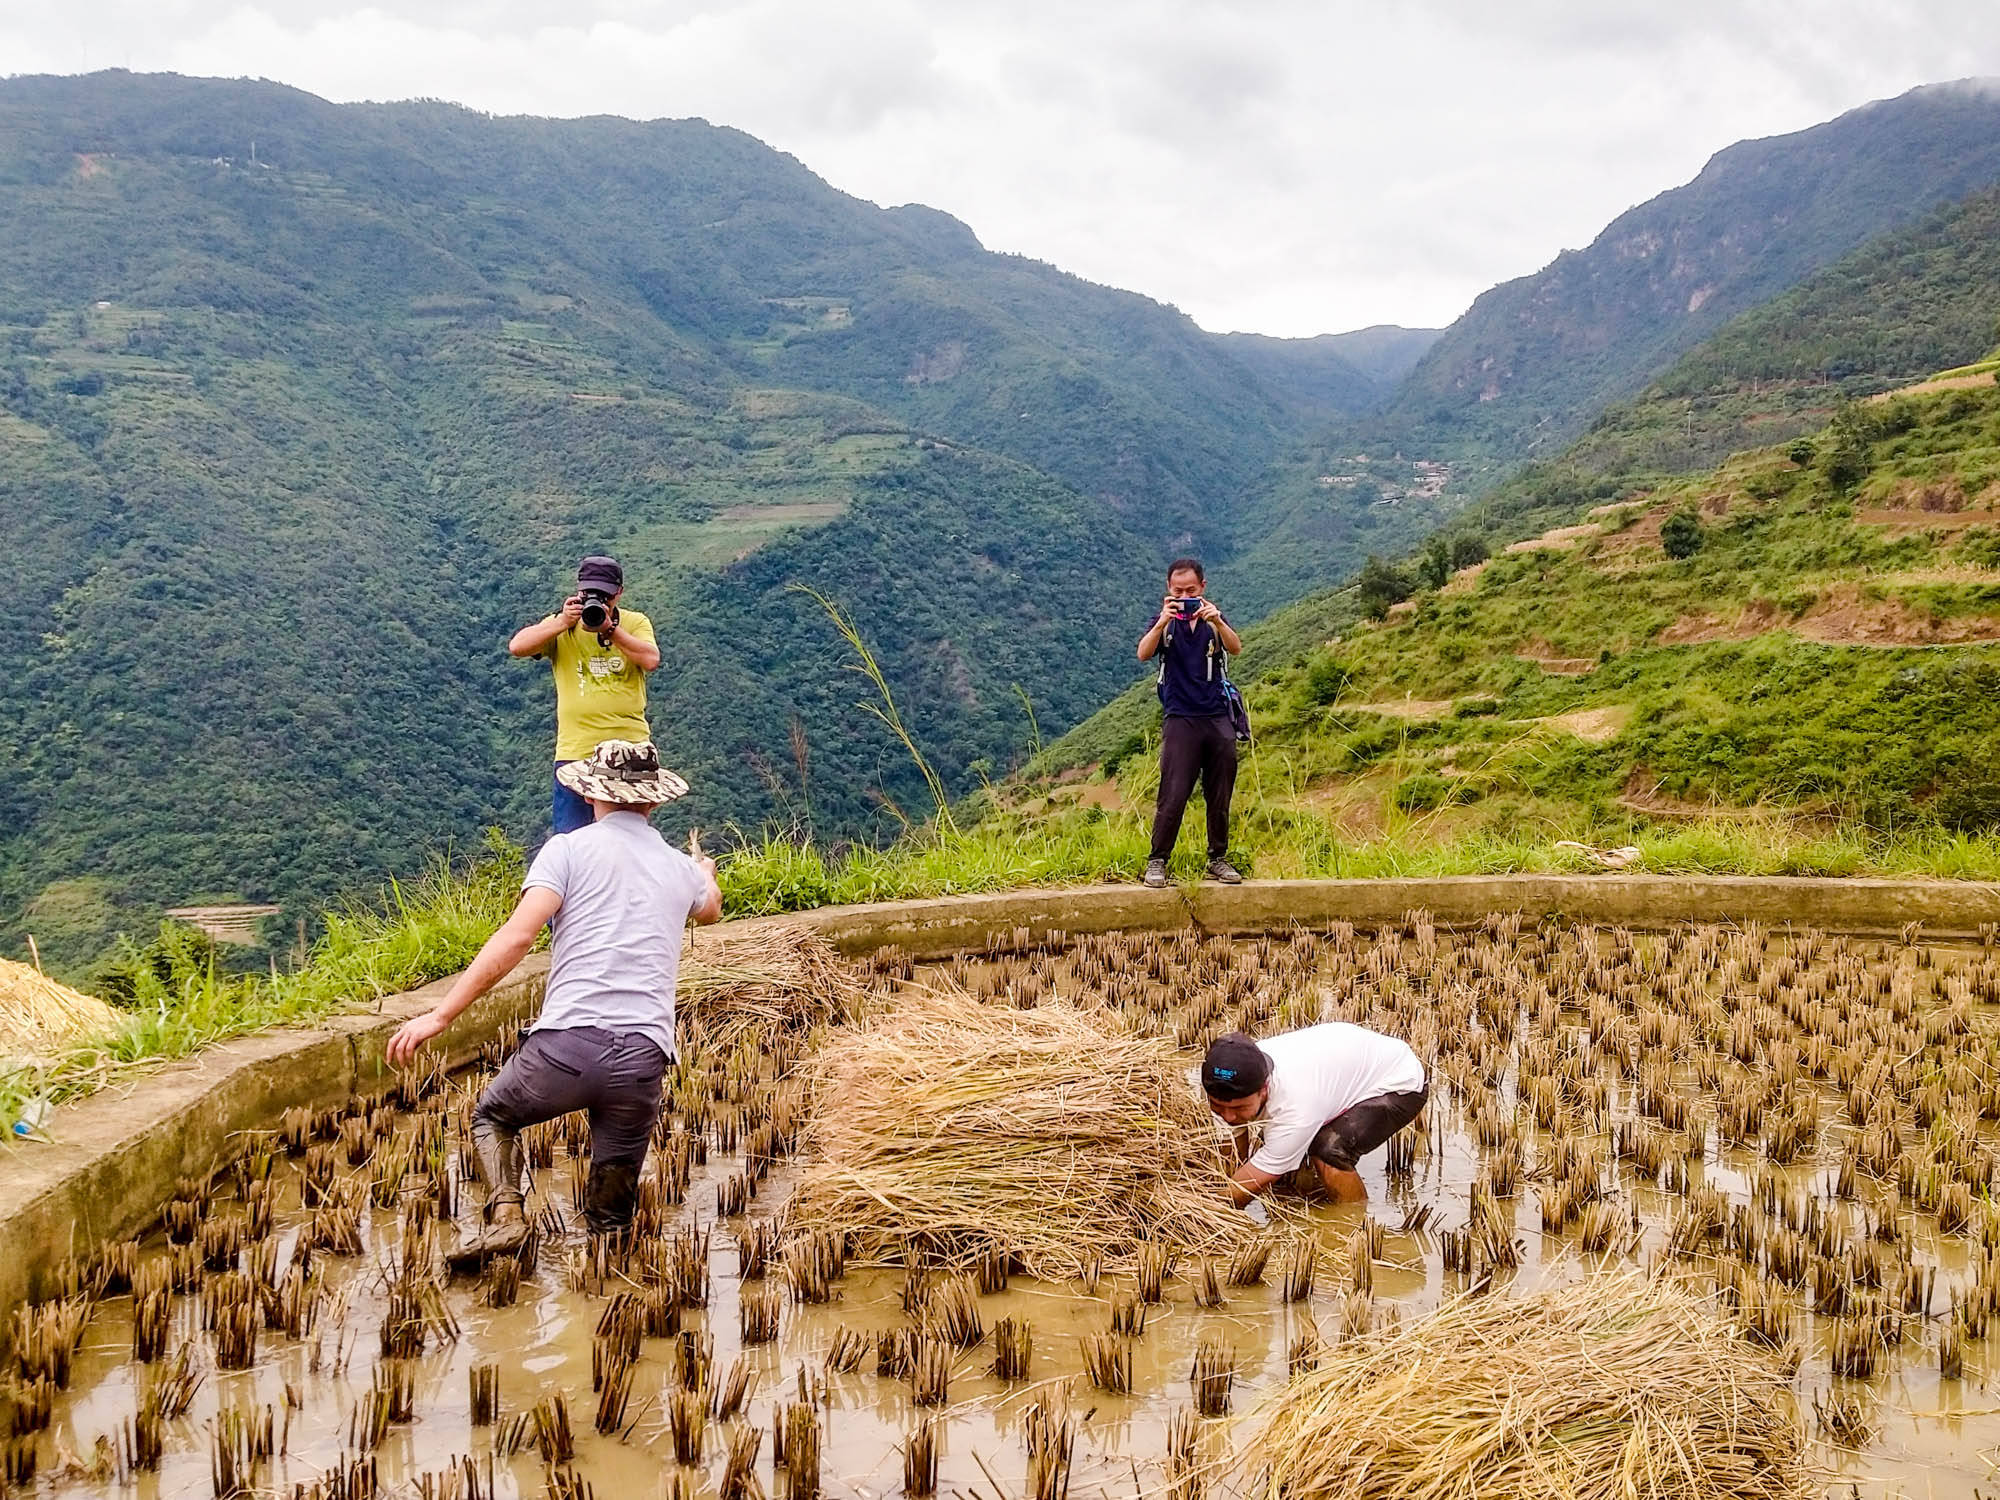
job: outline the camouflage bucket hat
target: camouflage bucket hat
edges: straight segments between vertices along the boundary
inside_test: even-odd
[[[685,780],[660,765],[657,750],[650,741],[635,742],[612,740],[600,743],[589,759],[567,762],[557,768],[556,774],[561,783],[585,798],[612,803],[656,805],[674,801],[689,791]]]

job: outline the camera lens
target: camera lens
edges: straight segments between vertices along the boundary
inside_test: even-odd
[[[608,620],[608,611],[604,604],[596,600],[589,600],[583,604],[580,614],[582,624],[588,629],[601,630]]]

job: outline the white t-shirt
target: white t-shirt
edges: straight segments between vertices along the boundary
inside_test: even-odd
[[[554,891],[563,902],[551,924],[554,940],[543,1006],[531,1031],[598,1027],[619,1033],[640,1032],[673,1058],[677,970],[688,913],[707,893],[706,877],[690,856],[675,848],[638,812],[617,812],[549,840],[535,858],[523,886]]]
[[[1248,1163],[1264,1172],[1284,1176],[1303,1162],[1314,1137],[1327,1122],[1364,1100],[1391,1093],[1417,1092],[1427,1085],[1422,1063],[1406,1042],[1349,1023],[1329,1022],[1268,1038],[1256,1043],[1272,1062],[1267,1100],[1257,1122],[1263,1126],[1263,1141]]]

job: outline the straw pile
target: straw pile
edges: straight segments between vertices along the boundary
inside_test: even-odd
[[[81,1040],[110,1033],[118,1026],[118,1014],[106,1003],[47,978],[36,967],[0,958],[0,1057],[29,1058],[42,1056]]]
[[[678,974],[676,1020],[717,1045],[727,1047],[748,1027],[761,1032],[803,1030],[817,1024],[839,1022],[849,1015],[864,990],[856,971],[816,932],[798,924],[755,924],[727,935],[698,934],[689,942]]]
[[[792,1207],[795,1231],[843,1231],[865,1262],[964,1266],[997,1249],[1026,1274],[1052,1279],[1082,1274],[1086,1266],[1128,1264],[1144,1240],[1184,1253],[1224,1253],[1244,1241],[1253,1226],[1227,1203],[1216,1136],[1169,1043],[1131,1035],[1059,1002],[1025,1010],[984,1004],[961,992],[915,992],[866,1026],[839,1033],[810,1061],[811,1111],[805,1137],[810,1156]]]
[[[1254,1495],[1291,1500],[1515,1500],[1551,1500],[1800,1500],[1814,1491],[1801,1456],[1802,1435],[1781,1361],[1681,1289],[1628,1272],[1605,1274],[1525,1300],[1493,1296],[1464,1298],[1387,1334],[1326,1347],[1317,1370],[1295,1377],[1271,1403],[1239,1459]]]

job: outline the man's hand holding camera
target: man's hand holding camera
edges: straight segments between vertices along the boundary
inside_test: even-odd
[[[1202,595],[1169,593],[1164,599],[1161,611],[1154,626],[1140,644],[1140,658],[1147,659],[1156,651],[1167,628],[1176,623],[1192,626],[1204,623],[1210,624],[1220,635],[1226,648],[1233,653],[1240,650],[1240,641],[1224,619],[1218,607]]]
[[[656,644],[633,634],[624,628],[619,619],[617,611],[613,610],[605,628],[598,633],[600,642],[610,647],[615,647],[630,661],[646,672],[657,668],[661,660],[661,654]]]
[[[657,645],[623,628],[616,594],[585,588],[565,599],[557,612],[538,624],[522,628],[509,644],[509,651],[516,656],[541,655],[556,638],[579,626],[596,636],[603,648],[616,647],[627,659],[644,671],[656,669],[661,659]]]

